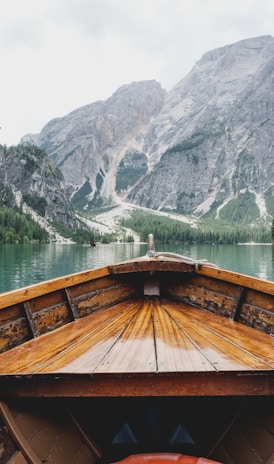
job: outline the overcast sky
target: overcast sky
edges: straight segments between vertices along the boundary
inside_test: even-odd
[[[155,79],[168,91],[188,73],[205,52],[247,38],[263,35],[274,35],[274,0],[42,0],[0,0],[0,84],[0,144],[10,145],[19,143],[20,138],[27,133],[38,133],[49,120],[64,115],[75,109],[100,99],[105,100],[122,85],[141,80]]]

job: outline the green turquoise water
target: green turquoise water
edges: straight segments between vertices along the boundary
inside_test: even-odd
[[[14,245],[0,245],[0,292],[18,288],[52,278],[121,261],[127,259],[145,255],[147,248],[147,244],[111,244],[107,245],[99,244],[95,247],[63,244],[54,244],[40,245],[36,244]],[[274,281],[274,247],[270,245],[162,245],[156,243],[156,250],[174,252],[196,259],[206,259],[222,268]]]

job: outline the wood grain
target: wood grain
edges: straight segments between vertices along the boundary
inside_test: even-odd
[[[93,313],[84,318],[76,320],[54,331],[41,336],[0,355],[0,375],[12,374],[61,373],[99,373],[178,372],[221,372],[232,371],[236,372],[274,370],[274,338],[258,331],[254,340],[254,330],[235,321],[181,303],[155,298],[124,301],[110,308]]]

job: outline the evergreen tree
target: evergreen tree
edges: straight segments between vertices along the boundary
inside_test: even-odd
[[[0,207],[0,243],[21,243],[33,241],[46,242],[49,236],[47,232],[43,229],[32,219],[30,215],[24,214],[21,210],[17,209],[13,209],[6,207]]]

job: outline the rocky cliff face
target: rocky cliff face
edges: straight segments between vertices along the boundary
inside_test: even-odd
[[[243,219],[249,222],[268,219],[274,215],[273,187],[274,163],[274,40],[270,35],[246,40],[208,52],[196,64],[189,74],[170,91],[166,93],[156,81],[134,83],[121,88],[110,98],[104,102],[96,102],[79,109],[62,118],[50,121],[38,136],[25,136],[22,142],[31,141],[44,148],[63,172],[68,192],[84,207],[92,207],[96,202],[115,201],[118,193],[132,203],[157,209],[173,210],[180,213],[201,215],[210,214],[216,218],[235,220]]]
[[[21,142],[31,142],[43,147],[61,170],[65,178],[67,188],[70,194],[77,192],[77,199],[85,197],[85,203],[92,205],[99,199],[112,202],[115,191],[117,169],[123,157],[130,152],[141,152],[144,145],[144,134],[154,115],[158,113],[163,103],[166,93],[156,81],[145,81],[123,86],[106,101],[99,101],[76,110],[64,117],[49,122],[38,136],[25,136]]]
[[[38,215],[46,220],[52,220],[62,224],[72,230],[75,223],[74,215],[69,198],[64,193],[65,182],[62,173],[50,159],[45,152],[35,146],[27,145],[28,146],[18,145],[20,146],[7,148],[0,146],[0,191],[2,202],[10,206],[16,205],[25,207],[25,209],[35,211]],[[5,199],[5,192],[13,191],[13,198]]]
[[[273,164],[274,110],[274,40],[270,36],[247,40],[206,53],[185,79],[180,82],[169,92],[161,109],[148,131],[149,146],[147,152],[151,167],[151,171],[129,195],[129,199],[146,206],[150,204],[153,208],[168,208],[183,212],[204,214],[214,207],[218,216],[223,214],[228,202],[248,192],[258,210],[258,215],[264,215],[267,205],[269,213],[273,214],[272,193]]]

